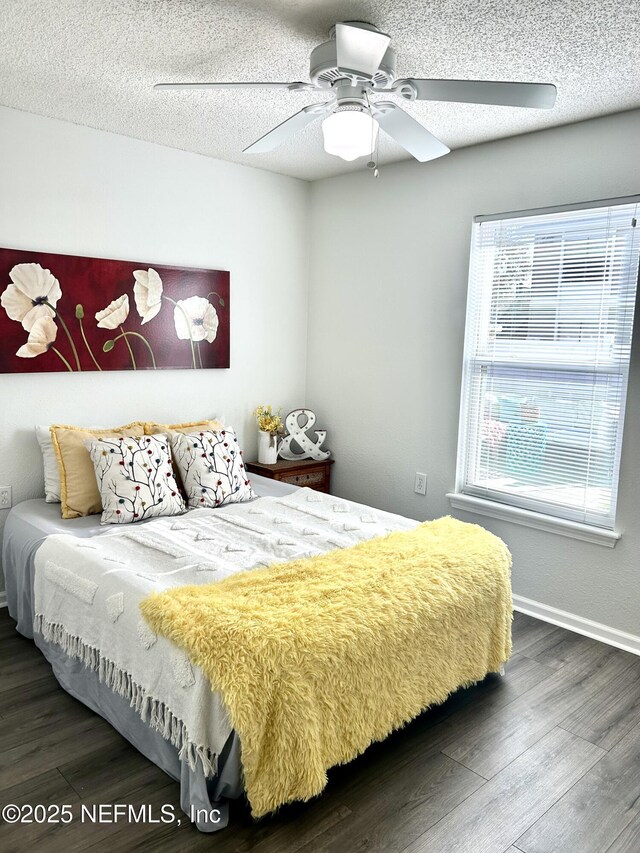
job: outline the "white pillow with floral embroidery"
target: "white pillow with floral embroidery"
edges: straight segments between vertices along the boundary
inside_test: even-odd
[[[186,508],[174,475],[169,444],[164,434],[154,436],[107,438],[96,438],[84,442],[90,454],[93,463],[103,508],[100,524],[131,523],[154,517],[182,514]]]
[[[236,435],[232,429],[227,428],[219,431],[207,430],[185,434],[171,433],[170,438],[174,459],[179,469],[189,508],[208,507],[217,507],[230,503],[247,501],[256,497],[247,475]]]

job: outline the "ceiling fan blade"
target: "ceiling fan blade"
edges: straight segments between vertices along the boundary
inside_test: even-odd
[[[353,24],[336,23],[335,31],[337,64],[339,68],[373,77],[378,70],[391,39],[388,35]]]
[[[237,89],[242,88],[253,89],[257,88],[278,89],[293,91],[303,91],[317,88],[311,83],[297,82],[189,82],[185,83],[175,82],[168,83],[156,83],[153,88],[158,90],[165,89],[207,90],[208,89]]]
[[[381,129],[390,136],[418,160],[423,163],[449,153],[450,149],[433,135],[422,125],[402,109],[392,102],[377,102],[372,108],[372,112]]]
[[[409,79],[396,81],[392,89],[409,100],[426,100],[549,109],[554,106],[557,91],[555,85],[547,83],[532,83],[462,80]]]
[[[313,121],[331,111],[334,107],[334,102],[330,101],[307,106],[272,129],[249,146],[243,150],[243,153],[263,153],[273,150]]]

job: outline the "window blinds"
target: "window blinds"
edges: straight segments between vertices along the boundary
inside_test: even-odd
[[[474,222],[471,252],[458,465],[458,492],[613,530],[640,247],[640,225],[636,227],[640,198],[607,205],[487,219]]]

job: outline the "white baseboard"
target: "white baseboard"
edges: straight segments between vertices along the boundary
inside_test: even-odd
[[[7,607],[7,596],[5,591],[0,591],[0,608],[5,607]]]
[[[640,656],[640,636],[633,635],[608,626],[518,595],[513,594],[513,605],[515,610],[520,612],[597,640]]]

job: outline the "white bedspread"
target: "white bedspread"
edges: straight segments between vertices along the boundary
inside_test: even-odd
[[[199,510],[184,516],[155,520],[139,527],[134,525],[83,540],[64,534],[49,536],[36,554],[34,628],[69,654],[99,672],[102,680],[127,699],[142,717],[180,750],[180,758],[186,758],[193,770],[200,760],[207,774],[215,774],[217,757],[232,729],[219,693],[213,691],[200,669],[192,665],[184,653],[167,640],[154,634],[139,613],[139,602],[150,593],[176,586],[214,582],[237,572],[344,547],[393,531],[412,529],[418,522],[304,488],[284,498],[265,497],[246,504],[236,504],[220,510]]]

